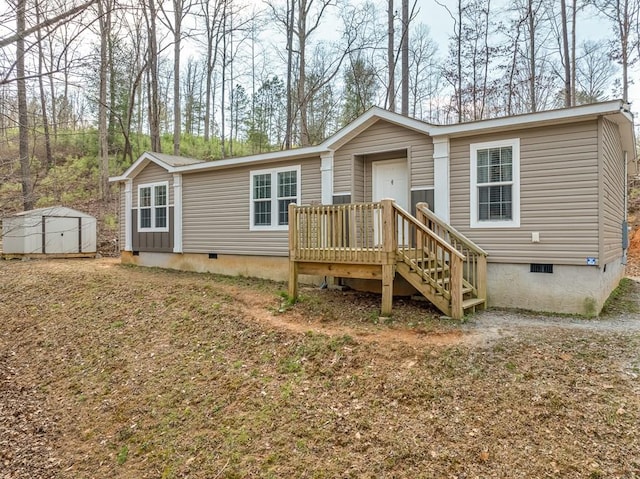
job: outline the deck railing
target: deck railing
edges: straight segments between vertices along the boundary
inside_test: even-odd
[[[300,206],[290,205],[289,210],[290,240],[290,251],[296,261],[348,263],[382,264],[385,260],[383,221],[383,211],[381,203],[361,203],[355,204],[312,206]]]
[[[397,249],[398,259],[408,265],[410,269],[418,275],[423,284],[427,284],[434,290],[435,294],[443,296],[445,300],[461,304],[462,296],[462,277],[460,273],[465,257],[434,232],[410,214],[394,203],[393,206],[397,223],[398,240]]]
[[[376,278],[382,280],[382,314],[389,314],[391,310],[393,280],[396,270],[441,309],[455,318],[462,318],[465,293],[473,293],[473,298],[486,299],[486,252],[430,212],[424,203],[418,203],[416,218],[391,200],[383,200],[377,203],[305,206],[289,205],[290,296],[297,297],[297,276],[300,269],[308,274],[324,274],[331,276],[334,271],[353,278]]]
[[[462,266],[462,271],[465,285],[471,288],[476,297],[486,299],[487,252],[486,252],[450,225],[445,222],[428,209],[427,203],[418,203],[416,206],[416,218],[423,224],[465,257]]]

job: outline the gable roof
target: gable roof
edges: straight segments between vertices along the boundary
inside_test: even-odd
[[[109,178],[112,182],[125,180],[134,177],[150,162],[154,162],[168,171],[184,173],[223,168],[246,164],[263,163],[291,159],[301,159],[329,154],[338,149],[378,121],[385,121],[434,137],[455,137],[481,134],[496,131],[515,130],[537,126],[542,126],[594,119],[600,116],[605,116],[619,125],[624,147],[628,151],[636,155],[632,116],[629,109],[629,105],[621,100],[613,100],[606,102],[491,119],[447,125],[434,125],[377,107],[373,107],[318,145],[212,161],[205,161],[156,153],[146,152],[120,176]]]
[[[320,145],[327,150],[336,150],[354,138],[375,123],[381,120],[419,132],[429,134],[429,130],[437,126],[428,123],[374,106],[321,143]]]
[[[117,177],[112,177],[108,180],[111,182],[122,181],[126,179],[134,177],[150,163],[154,163],[164,169],[171,173],[176,172],[178,168],[196,164],[208,163],[207,161],[191,158],[145,151],[123,174]]]

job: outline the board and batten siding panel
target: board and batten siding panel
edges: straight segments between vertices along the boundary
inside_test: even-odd
[[[602,255],[601,264],[606,264],[622,256],[622,224],[625,218],[624,208],[625,204],[625,162],[619,130],[616,124],[606,119],[602,119],[601,125],[602,155],[602,182],[601,203],[602,223],[601,227],[602,237]]]
[[[125,234],[126,218],[126,211],[125,204],[126,206],[125,195],[125,184],[121,182],[122,183],[118,183],[119,205],[118,221],[119,233],[118,237],[119,247],[120,251],[124,250],[126,242]]]
[[[138,203],[138,185],[168,181],[169,186],[168,190],[169,200],[169,205],[173,205],[174,200],[173,189],[173,176],[163,168],[152,162],[149,162],[144,168],[133,180],[133,189],[132,193],[133,207],[137,209]]]
[[[586,257],[598,257],[598,121],[593,121],[453,139],[450,146],[451,162],[451,224],[488,252],[490,262],[518,263],[586,264]],[[520,228],[470,228],[470,143],[520,138]],[[540,243],[531,243],[532,232],[540,233]]]
[[[379,120],[357,136],[334,152],[334,191],[339,193],[352,192],[352,174],[353,170],[352,159],[353,155],[374,154],[378,152],[406,149],[411,148],[411,187],[422,187],[433,186],[433,139],[427,135],[383,120]],[[357,177],[358,168],[354,169]],[[358,183],[357,188],[363,187]]]
[[[183,249],[185,253],[210,253],[248,255],[263,255],[284,256],[288,255],[288,231],[250,231],[250,171],[301,165],[301,203],[306,204],[321,202],[321,175],[319,158],[309,158],[304,160],[235,167],[183,175]]]

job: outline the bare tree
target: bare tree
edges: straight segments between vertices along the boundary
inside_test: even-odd
[[[41,114],[45,145],[45,154],[46,158],[45,163],[47,171],[53,166],[53,157],[52,152],[48,118],[47,113],[47,104],[44,83],[44,48],[42,34],[42,30],[40,29],[36,32],[38,51],[38,83],[40,95]],[[41,12],[40,9],[40,1],[36,0],[35,4],[36,16],[36,22],[40,23]]]
[[[27,93],[25,69],[25,36],[28,34],[26,28],[26,0],[16,0],[15,8],[16,14],[16,30],[17,40],[15,41],[16,49],[16,63],[18,111],[19,145],[19,154],[21,170],[21,178],[23,207],[25,211],[32,209],[34,205],[33,188],[31,176],[29,149],[29,132],[27,106]]]
[[[394,22],[395,15],[394,14],[394,7],[393,0],[388,0],[388,7],[387,11],[388,15],[388,36],[387,55],[388,75],[387,96],[388,107],[390,111],[395,112],[396,108],[395,79],[395,50],[394,39],[395,35]]]
[[[566,6],[566,0],[561,0],[560,3],[561,12],[560,10],[562,30],[562,50],[563,54],[564,80],[564,85],[563,94],[565,107],[569,107],[572,105],[571,90],[571,63],[569,50],[567,17]]]
[[[580,47],[580,53],[576,63],[576,104],[582,104],[607,100],[606,89],[612,83],[612,79],[615,73],[615,67],[609,54],[607,41],[595,42],[586,41],[582,43]]]
[[[401,113],[406,116],[409,110],[409,22],[410,24],[409,13],[408,0],[402,0],[402,36],[401,47],[402,55],[401,70],[402,74],[401,85],[402,102],[401,107]]]
[[[107,113],[108,108],[107,101],[107,87],[109,80],[109,48],[110,40],[112,11],[113,7],[112,0],[98,0],[97,5],[100,34],[100,52],[98,118],[99,152],[99,191],[102,201],[106,203],[109,199],[109,153],[108,136]]]
[[[173,14],[172,16],[167,12],[163,2],[159,3],[162,14],[161,19],[166,27],[173,35],[174,58],[173,69],[173,155],[180,155],[181,118],[180,65],[181,46],[183,35],[182,27],[184,19],[189,13],[193,5],[193,0],[172,0]]]
[[[147,64],[148,64],[147,80],[148,94],[148,117],[151,145],[151,150],[155,152],[161,152],[160,123],[159,87],[158,76],[158,51],[157,38],[156,19],[157,13],[155,4],[155,0],[148,0],[143,9],[145,17],[148,34]]]
[[[615,36],[615,40],[611,42],[613,49],[612,55],[621,66],[622,72],[622,96],[623,100],[628,101],[629,93],[629,67],[640,57],[639,28],[638,24],[640,20],[640,1],[636,0],[591,0],[591,2],[611,23],[613,27]]]

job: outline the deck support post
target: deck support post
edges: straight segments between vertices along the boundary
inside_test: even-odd
[[[383,248],[384,255],[382,267],[382,296],[381,315],[388,316],[392,314],[393,291],[393,283],[395,272],[395,256],[397,247],[396,230],[396,220],[393,207],[394,201],[391,199],[384,199],[380,201],[382,208],[382,216]]]
[[[393,287],[394,267],[392,264],[382,264],[382,293],[381,316],[390,316],[392,312],[393,291]]]
[[[487,258],[483,255],[479,255],[477,258],[477,297],[487,300]]]
[[[458,320],[462,319],[464,312],[463,308],[462,277],[462,273],[463,261],[456,257],[451,257],[450,274],[451,312],[451,318]]]
[[[289,265],[289,276],[288,295],[290,300],[296,301],[298,296],[298,264],[294,261],[290,260]]]
[[[288,205],[289,241],[289,282],[288,293],[290,301],[296,301],[298,296],[298,265],[296,261],[297,241],[297,231],[298,227],[295,207],[295,203],[291,203]]]

